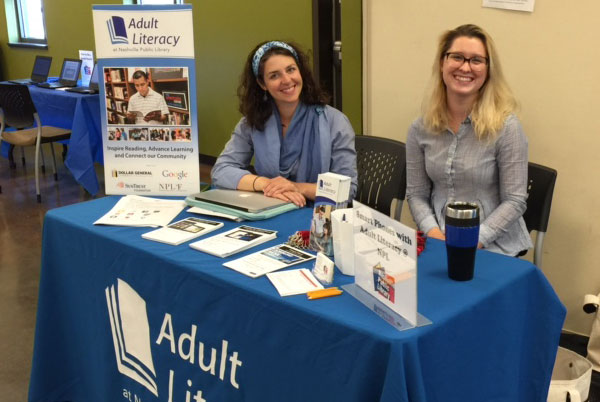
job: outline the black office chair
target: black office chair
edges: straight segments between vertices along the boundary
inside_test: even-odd
[[[524,218],[527,228],[530,232],[534,230],[537,231],[536,241],[534,247],[534,264],[541,269],[544,237],[547,230],[550,214],[554,189],[557,175],[557,171],[553,169],[535,163],[529,162],[528,167],[528,190],[527,209],[524,214]]]
[[[400,219],[402,204],[406,194],[406,151],[404,143],[390,139],[364,135],[357,135],[355,139],[355,146],[357,154],[358,186],[356,200],[398,220]],[[391,212],[392,202],[395,198],[397,200],[395,209]]]
[[[25,85],[5,84],[3,82],[0,86],[0,142],[4,141],[14,146],[20,146],[22,147],[35,145],[35,173],[37,201],[41,203],[41,196],[39,182],[39,158],[41,150],[41,144],[46,143],[50,143],[52,153],[54,170],[54,179],[58,180],[54,150],[52,143],[58,141],[69,139],[71,134],[70,130],[49,126],[42,126],[41,122],[30,95],[28,87]],[[5,127],[13,127],[17,131],[5,131]]]

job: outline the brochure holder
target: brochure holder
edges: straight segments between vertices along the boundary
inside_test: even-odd
[[[354,256],[355,284],[347,285],[343,288],[397,329],[402,330],[430,324],[432,322],[417,312],[417,272],[416,231],[389,217],[354,200],[353,214]]]
[[[417,314],[417,321],[414,325],[397,313],[379,301],[374,297],[355,283],[344,285],[341,287],[349,294],[355,298],[399,331],[403,331],[405,330],[432,324],[432,322],[424,316],[418,313]]]

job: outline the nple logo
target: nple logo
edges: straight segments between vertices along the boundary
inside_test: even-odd
[[[184,189],[184,185],[180,183],[159,183],[159,190],[162,191],[181,191]]]
[[[112,16],[111,19],[107,20],[107,24],[110,37],[112,44],[127,44],[129,43],[127,35],[127,32],[124,19],[118,16]]]

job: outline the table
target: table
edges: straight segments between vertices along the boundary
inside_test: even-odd
[[[69,141],[69,150],[66,157],[65,164],[76,180],[80,184],[92,195],[96,195],[100,189],[93,162],[103,163],[103,155],[100,114],[100,103],[98,94],[82,94],[58,90],[45,89],[30,85],[30,93],[43,124],[67,129],[71,129],[71,137]]]
[[[400,332],[346,293],[338,297],[309,301],[303,295],[281,298],[266,277],[251,279],[221,265],[225,260],[190,249],[186,243],[176,247],[145,240],[140,237],[148,228],[93,226],[93,222],[109,210],[119,197],[107,197],[49,211],[44,222],[41,275],[33,362],[29,394],[29,401],[201,401],[444,401],[545,401],[558,341],[566,311],[542,273],[529,262],[484,251],[478,251],[475,280],[455,283],[446,277],[444,244],[430,239],[418,263],[419,311],[434,324]],[[251,225],[279,230],[278,239],[258,247],[264,248],[286,240],[295,230],[308,229],[312,210],[305,208]],[[335,286],[352,282],[352,278],[336,272]],[[230,230],[235,224],[227,221],[221,231]],[[191,215],[183,211],[179,218]]]

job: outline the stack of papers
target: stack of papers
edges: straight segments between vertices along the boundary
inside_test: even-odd
[[[192,207],[187,210],[187,212],[192,213],[211,216],[220,217],[239,222],[244,220],[243,218],[228,214],[220,212],[211,211],[203,208],[197,207]]]
[[[166,226],[187,206],[183,200],[168,200],[145,197],[134,195],[128,195],[121,198],[109,212],[93,223],[99,225],[133,226],[138,227],[153,227]]]
[[[223,226],[223,223],[214,221],[200,219],[194,217],[190,217],[171,224],[165,227],[146,233],[142,234],[142,238],[172,245],[178,245],[211,232]]]
[[[275,287],[280,295],[281,296],[288,296],[302,294],[317,290],[322,290],[323,286],[319,282],[309,270],[305,268],[300,269],[268,273],[267,277]]]
[[[253,278],[284,268],[311,260],[315,258],[315,256],[293,247],[286,244],[281,244],[223,264],[225,266]]]
[[[220,257],[227,257],[231,255],[248,249],[255,246],[276,238],[277,231],[258,228],[242,225],[242,226],[190,244],[190,247],[203,252]]]

